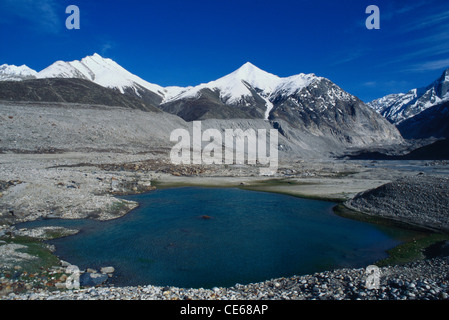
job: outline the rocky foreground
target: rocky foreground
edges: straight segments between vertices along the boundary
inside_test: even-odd
[[[404,266],[385,267],[380,269],[380,283],[378,289],[367,289],[367,275],[364,269],[344,269],[319,273],[312,275],[276,279],[260,283],[245,285],[239,285],[229,288],[197,289],[187,289],[171,287],[140,286],[136,287],[96,287],[80,290],[67,290],[49,291],[44,289],[34,290],[21,294],[11,293],[3,298],[9,300],[440,300],[449,298],[449,258],[440,258],[408,264]]]

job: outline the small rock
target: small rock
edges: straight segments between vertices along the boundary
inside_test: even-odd
[[[101,273],[106,274],[110,274],[115,272],[115,271],[114,267],[105,267],[101,268]]]
[[[65,282],[57,282],[59,283],[55,283],[55,287],[58,289],[66,289],[67,287]]]
[[[62,267],[67,267],[71,265],[71,264],[65,261],[61,260],[60,262]]]

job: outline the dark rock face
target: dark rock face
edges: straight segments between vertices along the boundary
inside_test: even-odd
[[[397,127],[405,139],[423,139],[432,137],[437,138],[449,138],[449,101],[434,106],[422,112],[415,116],[400,123]]]
[[[146,104],[155,107],[153,106],[157,106],[162,102],[162,98],[161,95],[155,93],[143,87],[136,84],[134,88],[128,87],[124,89],[125,96],[126,95],[127,95],[136,99],[141,100]],[[116,88],[115,92],[116,90],[119,94],[120,93]]]
[[[148,111],[159,112],[159,109],[144,101],[131,96],[122,94],[115,90],[106,88],[87,80],[70,78],[66,79],[60,78],[54,78],[52,79],[39,79],[27,80],[18,82],[14,81],[0,81],[0,100],[13,101],[50,102],[61,102],[102,105],[111,106],[118,106]]]
[[[274,107],[270,115],[270,120],[277,122],[280,120],[295,129],[308,132],[318,136],[324,136],[347,145],[357,145],[383,142],[388,143],[401,142],[401,136],[395,128],[357,98],[347,93],[327,79],[320,78],[308,86],[297,91],[293,95],[285,96],[281,93],[273,96],[272,100]]]
[[[440,98],[445,96],[448,92],[449,94],[449,69],[446,69],[442,76],[437,80],[436,85],[436,90],[437,94]]]
[[[165,104],[159,105],[159,108],[164,111],[170,113],[175,114],[187,121],[203,120],[208,119],[252,119],[261,117],[261,114],[249,108],[240,108],[235,106],[231,106],[226,104],[220,100],[219,93],[213,91],[209,89],[202,89],[200,93],[199,97],[173,101]]]

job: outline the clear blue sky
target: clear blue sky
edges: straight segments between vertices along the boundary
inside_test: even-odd
[[[170,0],[155,1],[131,0],[0,0],[0,64],[26,65],[38,71],[58,60],[78,60],[95,52],[112,59],[147,81],[165,86],[174,85],[185,86],[208,82],[230,73],[248,61],[269,72],[282,76],[304,73],[313,73],[328,78],[344,89],[366,101],[388,94],[426,85],[437,78],[449,64],[449,0],[443,0],[368,0],[269,0],[211,0],[207,1],[187,0],[182,1]],[[73,3],[81,10],[81,30],[67,30],[65,8]],[[366,7],[372,4],[380,6],[381,30],[366,30]]]

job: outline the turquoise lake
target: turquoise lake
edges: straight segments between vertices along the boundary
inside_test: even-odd
[[[18,227],[57,226],[77,228],[82,231],[77,235],[51,241],[56,247],[56,253],[60,258],[78,266],[82,269],[89,267],[94,268],[113,266],[117,270],[110,282],[118,286],[133,285],[151,285],[203,288],[258,282],[273,278],[307,274],[344,267],[363,267],[387,256],[386,251],[400,243],[406,232],[396,228],[375,225],[336,216],[332,210],[336,203],[304,199],[280,194],[249,191],[233,188],[205,188],[187,187],[157,190],[146,194],[123,197],[140,203],[140,207],[120,219],[104,222],[88,220],[41,220],[23,224]]]

